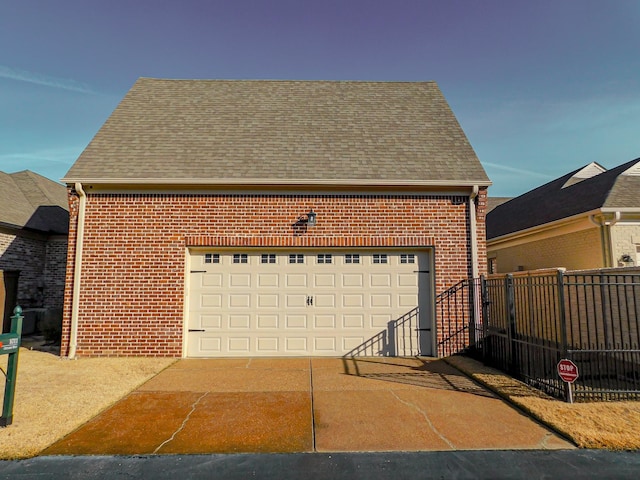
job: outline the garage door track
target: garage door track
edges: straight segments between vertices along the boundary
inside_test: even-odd
[[[253,358],[249,359],[190,359],[180,360],[83,426],[47,449],[43,454],[122,454],[269,453],[304,452],[467,450],[472,449],[566,449],[574,446],[513,408],[442,360],[423,358]]]

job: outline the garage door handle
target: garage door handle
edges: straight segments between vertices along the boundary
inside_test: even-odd
[[[205,330],[203,329],[190,329],[187,331],[192,332],[205,332]]]
[[[313,297],[311,296],[307,296],[307,300],[306,301],[307,305],[308,305],[312,306],[313,304]]]

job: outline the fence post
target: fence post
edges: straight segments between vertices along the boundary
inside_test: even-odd
[[[469,336],[467,344],[470,349],[477,349],[476,340],[476,304],[475,299],[476,297],[474,289],[474,279],[470,278],[467,282],[467,288],[469,289],[468,300],[469,313],[468,336]]]
[[[507,311],[509,324],[507,330],[508,342],[507,359],[508,367],[511,372],[515,371],[515,365],[516,361],[515,354],[515,347],[516,323],[514,281],[512,274],[507,274],[505,281],[507,304]]]
[[[8,355],[4,395],[2,411],[2,415],[0,418],[0,427],[5,427],[11,425],[13,420],[13,409],[18,365],[19,347],[20,349],[23,319],[21,306],[14,307],[14,314],[11,318],[11,329],[9,333],[0,335],[0,353]],[[4,344],[5,341],[9,343]]]
[[[488,354],[489,343],[487,334],[488,328],[488,309],[489,303],[487,287],[486,281],[486,277],[483,273],[480,277],[481,299],[481,304],[482,310],[481,314],[482,330],[482,355],[483,363],[486,363],[486,358]]]
[[[563,270],[557,270],[557,282],[558,314],[560,325],[560,335],[561,353],[560,358],[566,358],[570,359],[568,353],[568,344],[566,322],[566,314],[564,288],[564,274]],[[569,403],[573,403],[571,388],[571,384],[563,381],[565,392],[565,397]]]

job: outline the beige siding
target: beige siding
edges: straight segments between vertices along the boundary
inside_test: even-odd
[[[563,267],[573,270],[604,267],[600,235],[597,228],[590,229],[544,239],[515,246],[498,249],[494,247],[489,247],[488,258],[496,258],[497,273],[506,273],[521,270],[531,270],[545,268]]]
[[[640,265],[640,253],[638,253],[638,248],[640,245],[640,224],[632,225],[627,225],[620,223],[618,223],[611,227],[613,257],[614,261],[613,266],[625,266],[621,261],[621,257],[624,255],[629,255],[634,262],[634,265]]]

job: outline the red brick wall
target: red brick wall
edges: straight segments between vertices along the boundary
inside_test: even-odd
[[[470,275],[468,196],[369,195],[279,195],[95,194],[87,198],[79,313],[78,355],[144,355],[181,356],[182,346],[185,246],[304,247],[336,247],[435,246],[436,276],[436,294]],[[63,356],[68,353],[78,197],[72,192],[70,199],[71,222],[62,351]],[[297,217],[307,212],[312,207],[318,216],[317,226],[306,231],[294,228]],[[478,234],[484,244],[484,212],[478,208]],[[484,246],[480,252],[482,270],[486,264]]]

